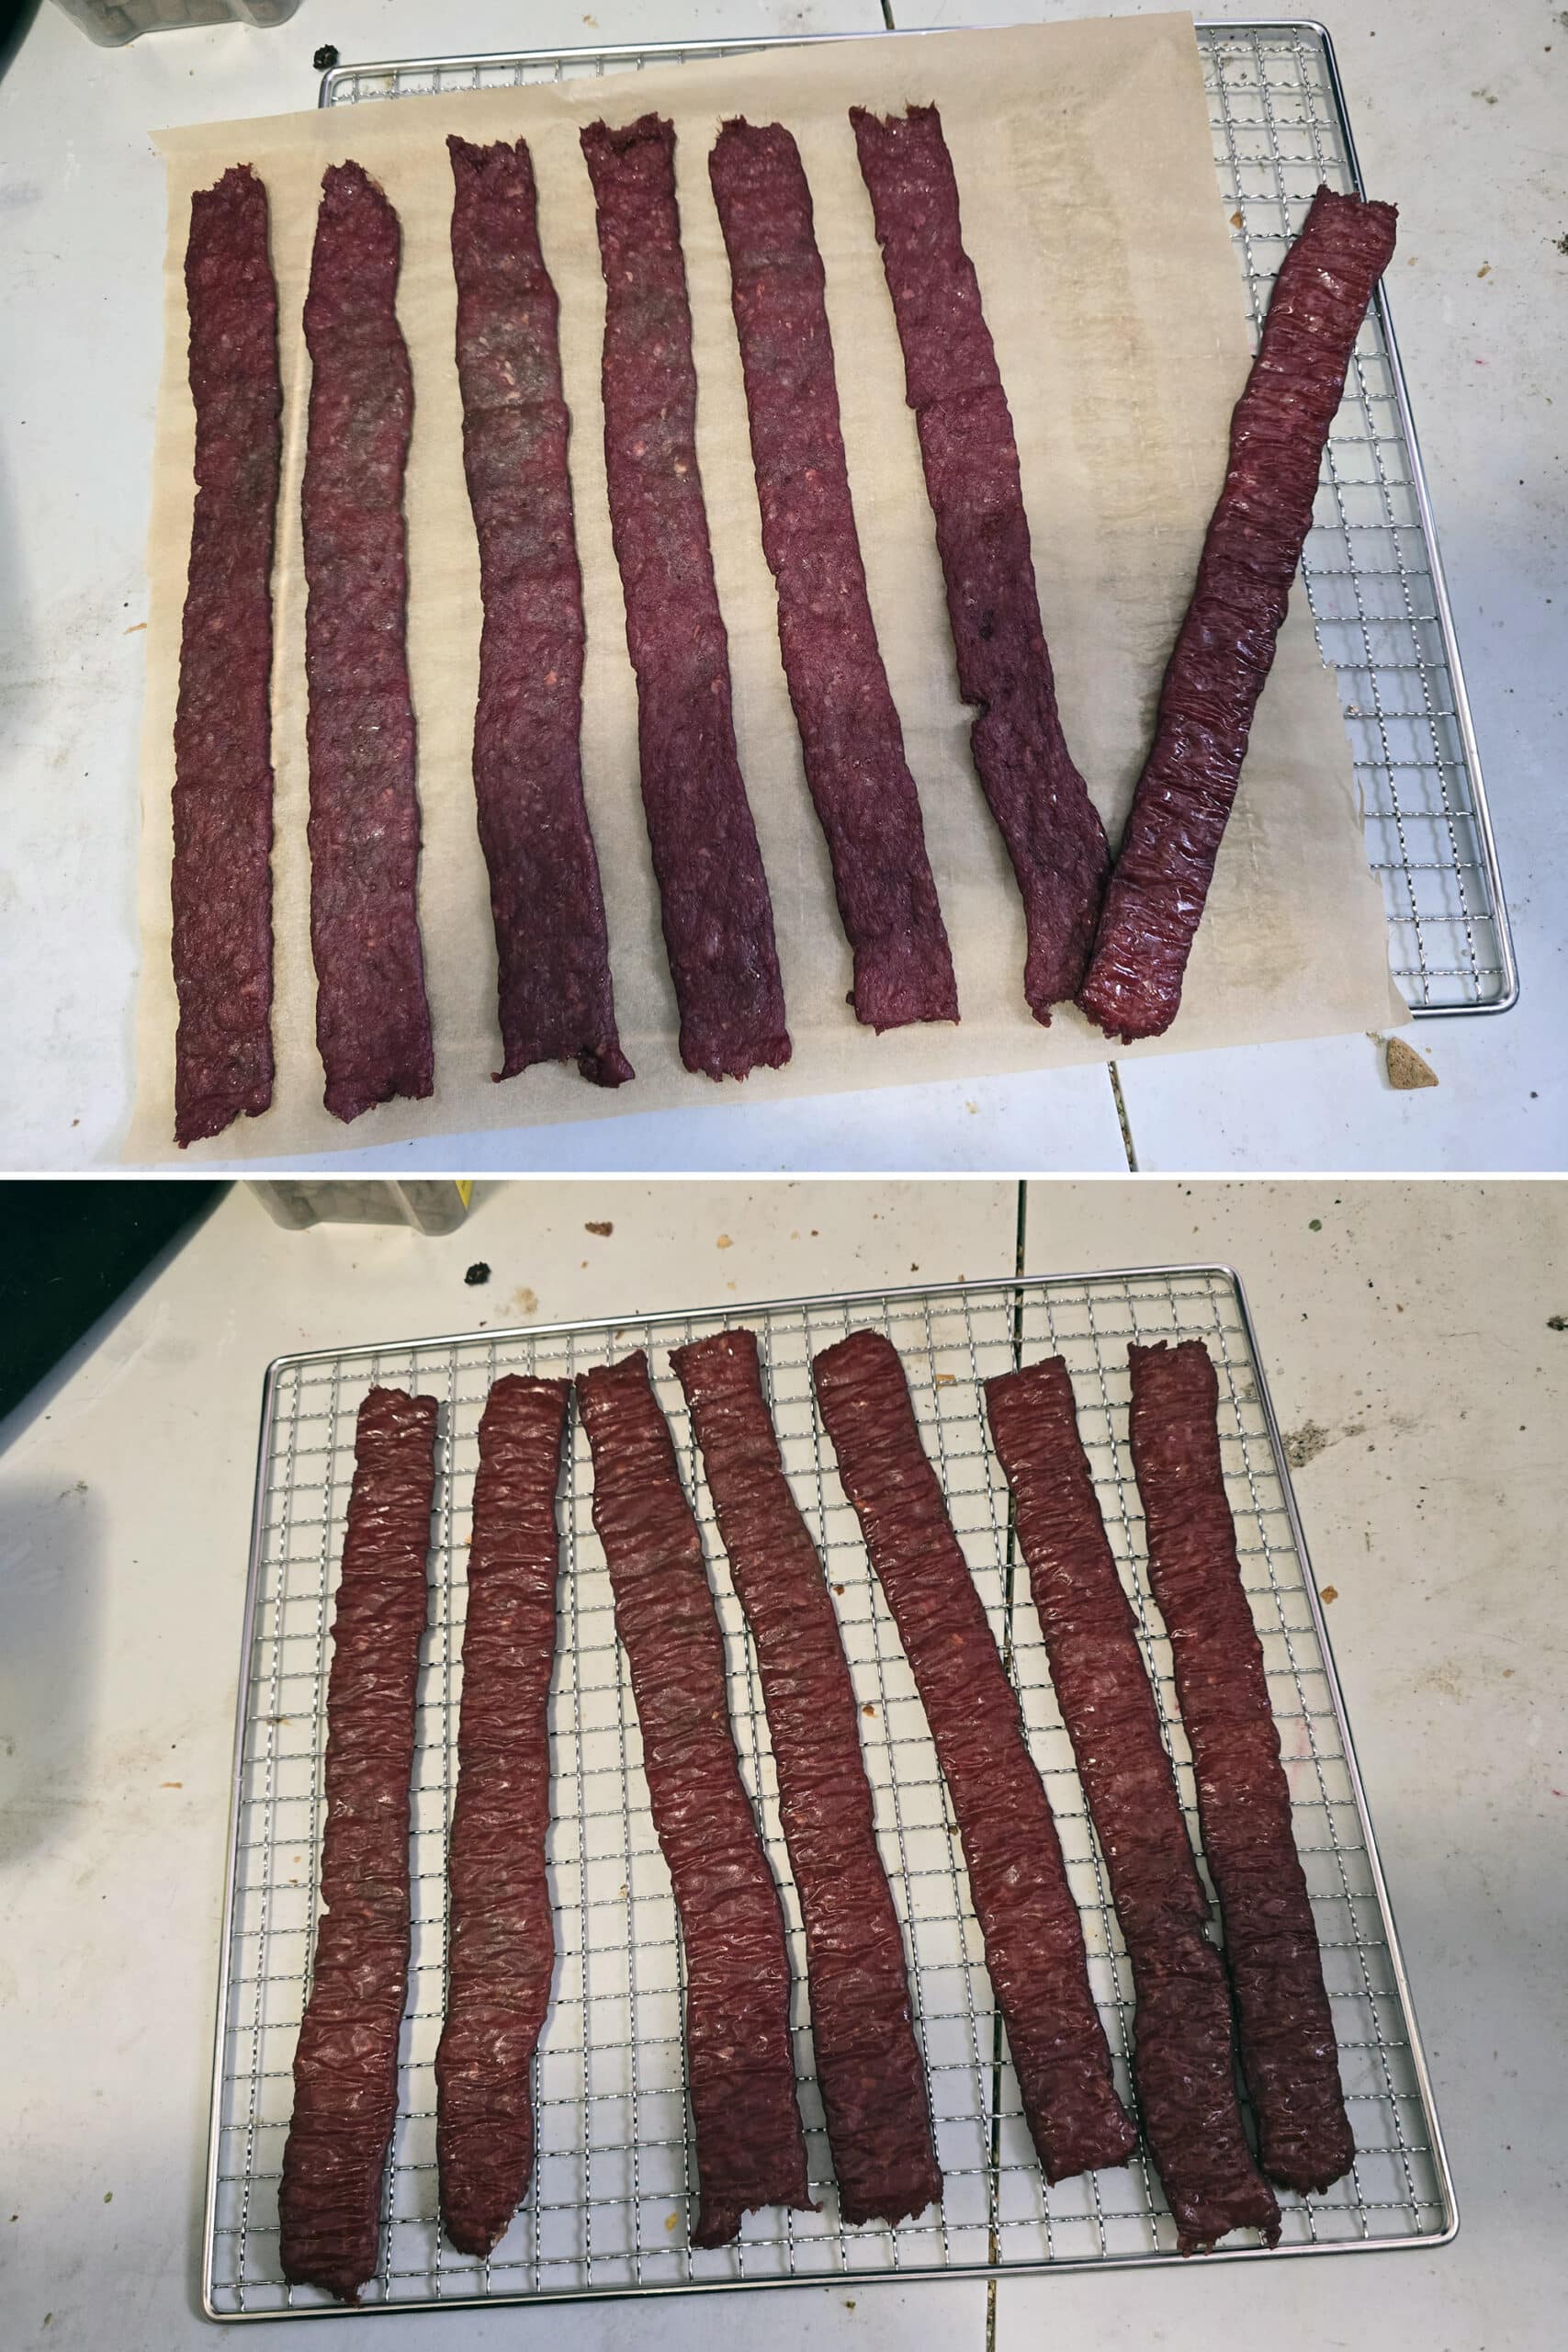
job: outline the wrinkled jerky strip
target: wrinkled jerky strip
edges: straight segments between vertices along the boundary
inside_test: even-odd
[[[1154,744],[1139,781],[1108,893],[1079,1005],[1107,1034],[1127,1042],[1165,1032],[1179,1011],[1185,969],[1241,773],[1256,707],[1269,673],[1308,531],[1324,450],[1361,320],[1395,243],[1395,208],[1320,189],[1275,284],[1257,357],[1232,419],[1227,475],[1208,529],[1193,594],[1162,684]]]
[[[333,1649],[328,1687],[320,1917],[310,1987],[294,2061],[294,2103],[279,2187],[282,2275],[291,2283],[318,2285],[350,2304],[376,2269],[384,2172],[397,2109],[399,2042],[407,1991],[410,1937],[410,1815],[419,1652],[427,1617],[427,1573],[437,1408],[434,1399],[375,1386],[358,1410],[354,1476],[333,1629]]]
[[[1089,1986],[1083,1936],[1045,1790],[1026,1744],[1020,1710],[924,1448],[897,1351],[883,1335],[862,1329],[815,1357],[812,1368],[822,1418],[837,1456],[840,1479],[859,1517],[871,1562],[883,1587],[922,1702],[960,1832],[976,1910],[1029,2127],[1048,2181],[1126,2161],[1137,2137],[1114,2089],[1110,2054]]]
[[[734,1583],[754,1642],[778,1777],[781,1818],[806,1925],[815,2057],[844,2221],[897,2222],[921,2211],[941,2195],[921,2059],[912,2027],[903,1941],[876,1842],[872,1795],[861,1750],[855,1697],[819,1556],[787,1482],[762,1384],[756,1337],[739,1329],[676,1349],[671,1357],[687,1398]]]
[[[248,165],[238,165],[193,198],[185,269],[189,321],[189,378],[196,421],[195,503],[175,728],[173,963],[179,1009],[175,1045],[175,1139],[182,1147],[269,1108],[273,1090],[271,854],[274,780],[270,756],[271,574],[281,445],[276,292],[269,258],[267,192]]]
[[[568,462],[569,414],[563,397],[558,336],[558,301],[539,247],[533,164],[525,141],[480,147],[447,137],[456,191],[450,237],[457,291],[457,358],[463,405],[465,469],[479,549],[483,616],[473,763],[480,838],[488,865],[499,963],[504,1079],[541,1061],[574,1059],[591,1082],[615,1087],[634,1075],[617,1040],[599,867],[585,808],[580,743],[585,625]]]
[[[576,1393],[594,1465],[592,1514],[611,1577],[616,1627],[630,1667],[655,1828],[672,1881],[686,1964],[685,2049],[699,2177],[700,2211],[690,2243],[713,2247],[734,2237],[745,2212],[772,2204],[810,2209],[804,2136],[795,2095],[790,2022],[791,1979],[779,1899],[742,1781],[730,1726],[723,1641],[707,1579],[698,1530],[681,1483],[668,1427],[649,1381],[647,1358],[640,1352],[578,1376]]]
[[[1129,1953],[1136,1995],[1134,2070],[1145,2131],[1173,2214],[1183,2255],[1206,2250],[1231,2230],[1250,2226],[1276,2244],[1280,2225],[1277,2201],[1252,2160],[1235,2093],[1231,2003],[1223,1962],[1202,1932],[1210,1907],[1192,1855],[1131,1608],[1117,1572],[1078,1430],[1071,1380],[1065,1360],[1055,1356],[985,1384],[992,1440],[1015,1501],[1017,1532],[1045,1640],[1052,1681],[1070,1738]]]
[[[769,892],[736,749],[727,636],[717,599],[695,441],[696,379],[675,192],[672,124],[650,115],[621,130],[596,122],[580,133],[595,196],[606,305],[602,380],[610,517],[625,598],[628,650],[637,680],[641,789],[679,1016],[682,1064],[716,1080],[784,1063],[791,1056]]]
[[[1303,2192],[1324,2190],[1350,2168],[1356,2152],[1341,2089],[1335,2030],[1308,1891],[1292,1834],[1291,1802],[1258,1638],[1241,1577],[1218,1440],[1216,1374],[1204,1345],[1190,1340],[1172,1347],[1131,1345],[1131,1448],[1145,1517],[1151,1585],[1171,1643],[1179,1702],[1193,1757],[1203,1848],[1219,1897],[1245,2075],[1258,2122],[1261,2167],[1270,2179]]]
[[[312,949],[317,978],[317,1031],[328,1109],[346,1122],[395,1095],[422,1098],[433,1092],[433,1049],[417,912],[420,814],[415,786],[415,738],[406,649],[407,560],[402,494],[412,414],[412,375],[395,311],[400,239],[397,214],[357,163],[326,170],[303,322],[312,366],[303,492]]]
[[[838,905],[853,957],[852,1003],[859,1020],[877,1030],[959,1016],[950,948],[926,852],[920,809],[871,612],[846,469],[833,354],[810,193],[794,138],[783,126],[725,122],[708,164],[728,258],[766,558],[776,580],[780,643],[812,797],[829,847]]]
[[[480,1421],[463,1645],[457,1781],[448,1852],[449,1900],[446,2018],[435,2061],[440,2209],[447,2236],[463,2253],[486,2257],[502,2236],[528,2187],[536,2146],[530,2064],[548,2007],[555,1958],[555,1928],[546,1862],[551,1786],[548,1706],[556,1644],[558,1540],[556,1508],[569,1383],[509,1375],[492,1386]]]
[[[1052,1004],[1074,997],[1088,962],[1110,860],[1103,828],[1065,741],[1040,611],[1012,422],[971,262],[962,243],[957,187],[937,108],[919,106],[886,119],[853,107],[851,114],[904,356],[908,406],[914,411],[942,567],[961,694],[978,712],[970,738],[981,785],[1010,855],[1023,901],[1028,933],[1023,992],[1035,1019],[1048,1025]]]

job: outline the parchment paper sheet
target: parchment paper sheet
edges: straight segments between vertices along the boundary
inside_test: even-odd
[[[243,159],[267,183],[280,304],[286,435],[276,580],[275,1107],[179,1157],[182,1166],[712,1101],[713,1082],[683,1071],[637,783],[635,694],[605,501],[599,376],[604,296],[581,125],[658,109],[672,118],[700,388],[698,436],[721,602],[729,631],[739,742],[773,900],[795,1057],[724,1092],[763,1099],[1110,1057],[1113,1047],[1068,1007],[1043,1031],[1024,1008],[1021,901],[973,769],[899,348],[846,109],[938,101],[960,185],[964,224],[1015,419],[1040,591],[1068,740],[1116,841],[1149,736],[1154,701],[1224,467],[1229,413],[1247,371],[1243,288],[1218,199],[1191,19],[1179,15],[994,31],[870,39],[513,91],[415,98],[163,133],[169,196],[164,351],[151,526],[137,1092],[128,1159],[171,1160],[175,995],[169,960],[172,736],[193,487],[183,261],[192,193]],[[495,955],[469,766],[480,621],[478,556],[462,469],[446,131],[477,140],[527,137],[536,164],[543,247],[558,288],[588,637],[583,750],[589,807],[603,870],[620,1033],[638,1077],[614,1093],[550,1065],[496,1086]],[[403,224],[400,314],[413,362],[416,412],[407,490],[411,577],[409,628],[423,825],[420,906],[435,1041],[436,1094],[340,1125],[322,1107],[310,967],[299,490],[309,373],[300,323],[321,172],[352,156],[381,181]],[[816,202],[856,512],[883,650],[902,718],[957,970],[963,1023],[873,1035],[845,1004],[851,972],[780,662],[773,588],[762,554],[727,264],[707,177],[707,153],[722,117],[784,120],[797,138]],[[1154,1051],[1376,1028],[1399,1016],[1343,728],[1297,588],[1173,1031]]]

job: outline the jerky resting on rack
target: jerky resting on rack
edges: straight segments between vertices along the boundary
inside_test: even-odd
[[[498,955],[504,1079],[539,1061],[574,1059],[591,1082],[615,1087],[635,1075],[618,1046],[599,869],[584,802],[580,741],[585,628],[568,459],[570,416],[563,396],[558,335],[558,301],[538,243],[534,168],[525,141],[480,147],[447,137],[456,191],[450,237],[457,291],[457,356],[463,407],[465,468],[479,549],[483,616],[473,760],[480,837],[488,865]]]
[[[1182,2254],[1205,2251],[1233,2228],[1252,2227],[1276,2244],[1281,2228],[1276,2199],[1254,2165],[1235,2091],[1230,1998],[1222,1960],[1202,1932],[1210,1906],[1195,1865],[1129,1602],[1118,1575],[1078,1432],[1072,1385],[1066,1363],[1056,1356],[985,1384],[992,1441],[1015,1500],[1017,1532],[1045,1641],[1053,1684],[1069,1734],[1131,1960],[1136,1995],[1134,2073],[1146,2137],[1175,2218]]]
[[[675,191],[672,124],[651,114],[621,130],[598,121],[580,133],[595,195],[606,307],[602,376],[610,518],[625,597],[628,652],[637,679],[641,793],[660,893],[663,931],[680,1014],[680,1051],[684,1067],[717,1080],[785,1063],[791,1056],[769,892],[736,748],[727,635],[719,607],[695,444],[696,380]]]
[[[417,1672],[427,1612],[426,1578],[437,1410],[435,1400],[375,1386],[360,1407],[328,1689],[320,1917],[310,1993],[294,2059],[295,2097],[279,2189],[281,2267],[290,2284],[315,2284],[351,2304],[376,2269],[384,2172],[397,2109],[399,2041],[407,1992],[411,1918],[409,1841]]]
[[[1218,1441],[1216,1374],[1204,1345],[1190,1340],[1172,1347],[1131,1345],[1131,1447],[1145,1515],[1151,1585],[1171,1642],[1178,1699],[1193,1757],[1203,1848],[1219,1896],[1246,2078],[1258,2122],[1261,2168],[1273,2181],[1303,2192],[1324,2190],[1350,2168],[1356,2152],[1340,2086],[1335,2028],[1307,1887],[1292,1834],[1291,1802],[1258,1638],[1241,1577]]]
[[[790,2023],[791,1979],[779,1899],[739,1770],[728,1714],[724,1645],[705,1568],[700,1535],[681,1483],[668,1427],[651,1385],[645,1354],[578,1375],[576,1393],[593,1462],[592,1515],[610,1572],[616,1627],[629,1663],[655,1828],[672,1880],[686,1963],[686,2058],[696,2143],[701,2210],[690,2243],[713,2247],[734,2237],[745,2212],[773,2203],[810,2210],[804,2135],[796,2102]]]
[[[863,1329],[816,1356],[812,1366],[822,1417],[920,1695],[957,1821],[988,1967],[1032,2134],[1048,2181],[1126,2161],[1137,2137],[1114,2089],[1110,2054],[1089,1986],[1083,1936],[1048,1799],[1025,1739],[1019,1706],[920,1438],[901,1363],[890,1340]]]
[[[401,237],[396,212],[360,165],[353,162],[326,170],[303,322],[312,364],[302,498],[305,575],[312,946],[317,979],[317,1041],[325,1073],[325,1106],[346,1123],[392,1096],[426,1097],[433,1091],[433,1046],[417,912],[420,814],[415,785],[415,733],[406,649],[407,559],[402,498],[412,413],[412,377],[395,308]]]
[[[530,2062],[547,2015],[555,1960],[554,1921],[546,1863],[551,1783],[547,1709],[556,1647],[558,1538],[555,1509],[570,1384],[564,1381],[508,1375],[492,1386],[480,1421],[463,1646],[457,1781],[448,1854],[447,2008],[435,2062],[440,2207],[447,2236],[464,2253],[486,2257],[502,2236],[527,2188],[535,2153]]]
[[[273,985],[271,854],[274,782],[270,753],[271,573],[282,441],[276,291],[269,259],[267,191],[245,164],[193,196],[185,270],[189,318],[189,379],[195,414],[195,500],[175,728],[173,965],[179,1007],[175,1069],[175,1139],[182,1146],[221,1132],[241,1114],[258,1115],[271,1105],[274,1068],[270,1022]]]
[[[1276,282],[1256,360],[1232,419],[1226,478],[1208,529],[1193,594],[1162,684],[1154,744],[1135,792],[1078,1003],[1107,1034],[1129,1043],[1167,1030],[1179,1011],[1185,969],[1239,779],[1256,707],[1266,681],[1311,521],[1322,458],[1362,316],[1394,249],[1396,209],[1320,187]]]
[[[1103,828],[1066,744],[1039,607],[1013,426],[974,268],[962,243],[956,181],[936,107],[914,106],[902,118],[881,119],[857,107],[851,114],[904,356],[908,404],[914,411],[943,572],[962,697],[979,711],[970,737],[980,782],[1014,868],[1027,920],[1024,995],[1036,1020],[1048,1026],[1052,1004],[1076,995],[1088,961],[1110,861]]]
[[[846,469],[834,361],[810,192],[794,138],[784,127],[728,120],[709,157],[709,172],[728,256],[766,559],[776,581],[781,649],[812,797],[829,844],[840,917],[853,955],[852,1002],[859,1021],[879,1031],[916,1022],[959,1018],[950,947],[927,856],[920,809],[871,612]]]
[[[921,2058],[912,2029],[903,1939],[876,1843],[872,1795],[861,1750],[855,1697],[820,1559],[790,1489],[762,1387],[756,1337],[739,1329],[676,1349],[671,1357],[687,1398],[734,1583],[753,1637],[777,1769],[783,1827],[805,1918],[815,2055],[844,2221],[896,2222],[919,2213],[941,2195]]]

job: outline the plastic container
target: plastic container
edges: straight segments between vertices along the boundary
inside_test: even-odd
[[[455,1231],[468,1215],[472,1188],[470,1181],[414,1180],[404,1182],[374,1180],[326,1179],[249,1182],[248,1187],[277,1224],[290,1229],[303,1229],[323,1222],[407,1226],[431,1236]]]
[[[55,0],[57,5],[98,45],[123,46],[147,31],[197,28],[235,21],[265,28],[283,24],[295,15],[300,0]]]

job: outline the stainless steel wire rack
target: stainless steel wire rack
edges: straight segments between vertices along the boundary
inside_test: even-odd
[[[1517,1001],[1517,979],[1503,888],[1433,518],[1386,295],[1381,288],[1357,344],[1345,396],[1325,453],[1315,514],[1302,567],[1323,658],[1336,676],[1363,805],[1369,859],[1383,888],[1393,971],[1416,1017],[1502,1012]],[[1359,192],[1362,183],[1329,33],[1312,20],[1198,24],[1219,186],[1247,280],[1255,340],[1277,271],[1318,183]],[[321,78],[322,107],[403,96],[548,83],[813,41],[886,38],[874,32],[529,51],[335,66]]]
[[[205,2309],[216,2319],[310,2316],[336,2307],[281,2280],[276,2190],[316,1920],[329,1622],[344,1528],[357,1407],[375,1381],[434,1394],[441,1406],[427,1653],[421,1672],[413,1816],[412,1979],[372,2310],[1177,2261],[1171,2217],[1148,2161],[1045,2188],[1025,2127],[934,1752],[915,1688],[819,1428],[809,1383],[812,1353],[865,1323],[885,1330],[901,1351],[928,1449],[1021,1705],[1057,1818],[1121,2090],[1130,2098],[1131,1977],[1023,1575],[1014,1571],[1008,1496],[985,1430],[980,1381],[1048,1351],[1066,1357],[1106,1522],[1130,1591],[1195,1842],[1192,1778],[1159,1620],[1148,1591],[1126,1433],[1129,1340],[1199,1338],[1217,1363],[1223,1455],[1247,1588],[1262,1640],[1332,2000],[1358,2153],[1352,2175],[1321,2198],[1285,2196],[1280,2256],[1440,2243],[1458,2227],[1453,2193],[1381,1867],[1241,1284],[1225,1269],[1191,1267],[898,1291],[344,1349],[280,1359],[266,1378],[246,1610],[215,2061],[203,2272]],[[574,1413],[562,1477],[560,1627],[551,1718],[554,1804],[549,1853],[560,1952],[553,2003],[535,2063],[538,2164],[525,2204],[488,2263],[456,2255],[436,2224],[434,2061],[445,2005],[446,1844],[454,1789],[467,1547],[479,1417],[491,1383],[508,1371],[568,1374],[645,1347],[703,1532],[725,1639],[736,1742],[784,1903],[795,1973],[795,2063],[818,2212],[753,2214],[729,2247],[700,2252],[687,2236],[695,2177],[682,2056],[682,1962],[671,1887],[652,1828],[634,1702],[591,1512],[591,1464]],[[678,1342],[742,1321],[759,1333],[787,1471],[825,1560],[855,1685],[882,1851],[902,1922],[945,2190],[941,2206],[897,2228],[841,2224],[814,2072],[800,1912],[784,1848],[761,1687],[669,1351]],[[1258,2241],[1239,2239],[1213,2259],[1270,2259]]]

